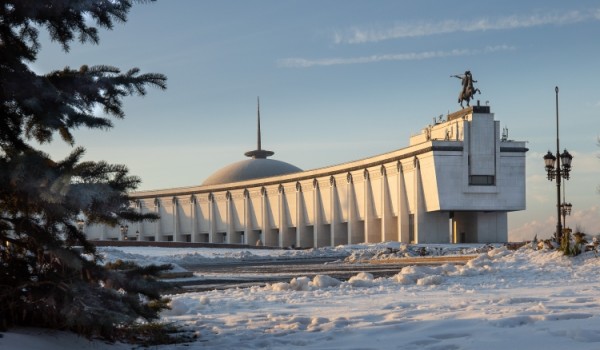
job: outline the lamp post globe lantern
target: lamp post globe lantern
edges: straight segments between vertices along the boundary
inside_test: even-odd
[[[563,177],[567,180],[569,179],[569,175],[571,168],[571,164],[573,157],[565,148],[563,152],[560,156],[562,167]]]
[[[565,204],[566,210],[566,214],[569,215],[571,214],[572,209],[572,205],[571,203],[567,203]]]
[[[547,172],[547,175],[548,179],[552,181],[554,178],[554,173],[555,163],[557,158],[549,151],[548,151],[546,155],[543,157],[545,164],[545,168]]]
[[[566,221],[566,216],[572,215],[571,214],[572,208],[572,204],[564,201],[561,204],[561,211],[563,223],[563,227],[566,228],[567,228]]]

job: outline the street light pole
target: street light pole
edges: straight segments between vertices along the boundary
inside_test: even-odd
[[[563,178],[568,181],[571,168],[571,163],[573,156],[565,149],[563,153],[560,153],[559,135],[559,123],[558,96],[559,88],[555,86],[556,100],[556,156],[549,151],[543,158],[545,163],[545,168],[547,172],[547,176],[548,180],[552,181],[556,178],[557,194],[556,208],[557,212],[557,221],[555,237],[556,241],[560,244],[562,243],[563,227],[561,220],[563,210],[563,206],[561,203],[561,181]]]
[[[561,179],[560,155],[559,138],[559,119],[558,96],[559,89],[557,85],[555,88],[556,102],[556,165],[556,173],[557,195],[557,217],[556,234],[556,238],[558,243],[562,242],[562,233],[561,212],[561,208],[560,204],[561,202],[560,198]]]

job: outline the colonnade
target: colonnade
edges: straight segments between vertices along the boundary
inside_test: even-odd
[[[414,189],[419,177],[417,163],[412,159],[406,161],[397,160],[384,164],[346,172],[289,181],[280,183],[221,190],[137,199],[135,203],[138,210],[143,213],[158,213],[162,219],[154,223],[135,223],[130,226],[136,230],[136,240],[171,241],[242,244],[260,244],[285,247],[316,247],[367,242],[394,241],[408,242],[410,237],[409,228],[414,231],[416,225],[409,225],[409,218],[413,217],[422,196],[419,192],[407,193],[407,189]]]

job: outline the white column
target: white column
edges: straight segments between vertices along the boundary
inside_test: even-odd
[[[215,237],[216,233],[215,231],[216,227],[215,216],[215,211],[214,207],[215,205],[214,201],[215,201],[213,193],[208,194],[208,208],[209,214],[208,212],[209,228],[209,243],[215,243]]]
[[[283,247],[289,245],[289,241],[287,229],[287,224],[285,219],[285,215],[284,211],[285,207],[285,192],[283,186],[279,184],[278,191],[278,209],[279,214],[278,219],[278,229],[279,227],[278,236],[278,246]]]
[[[137,231],[133,233],[136,235],[136,240],[140,241],[141,239],[142,241],[142,221],[138,221],[136,225],[137,226],[136,230]],[[141,200],[137,200],[135,201],[136,205],[136,208],[139,214],[142,215],[143,213],[143,209],[142,202]]]
[[[190,218],[191,222],[191,242],[197,242],[197,224],[196,203],[196,198],[193,194],[190,197],[190,210],[191,214]]]
[[[245,189],[243,194],[244,196],[244,233],[243,237],[242,244],[250,244],[249,240],[249,236],[251,231],[250,223],[251,225],[250,214],[250,207],[249,209],[250,202],[249,193],[247,189]]]
[[[161,225],[162,217],[155,221],[155,241],[161,241]],[[160,216],[160,200],[159,198],[155,198],[154,205],[155,203],[155,210],[156,214]]]
[[[178,218],[178,202],[176,197],[173,197],[172,200],[173,221],[173,241],[175,242],[179,242],[180,240]]]
[[[409,240],[408,223],[409,207],[407,202],[406,191],[406,187],[402,162],[398,160],[397,166],[398,170],[397,189],[397,193],[398,223],[398,228],[397,226],[398,234],[398,238],[399,242],[410,243]]]
[[[262,186],[261,191],[261,238],[260,238],[264,245],[272,245],[272,242],[268,242],[269,237],[269,233],[270,227],[267,213],[268,207],[268,201],[266,188]]]
[[[320,221],[320,214],[319,187],[318,182],[315,178],[313,181],[313,222],[314,220],[313,227],[313,247],[317,248],[319,240],[321,222]]]
[[[381,193],[380,197],[381,197],[381,241],[387,241],[392,240],[390,229],[389,221],[391,216],[388,212],[390,210],[389,205],[387,200],[388,196],[387,172],[383,164],[380,169],[381,177],[381,188],[380,186]]]
[[[353,240],[353,236],[354,216],[355,216],[354,209],[354,186],[352,176],[350,172],[349,172],[346,179],[348,188],[347,189],[347,198],[346,202],[347,206],[347,240],[348,244],[353,244],[358,243]]]
[[[369,243],[373,243],[373,237],[371,237],[373,234],[371,226],[372,211],[371,204],[372,203],[371,198],[370,178],[369,173],[367,168],[364,171],[364,242]]]
[[[233,230],[233,202],[231,193],[228,190],[226,193],[226,225],[227,229],[226,234],[226,238],[224,243],[228,243],[228,244],[232,243],[232,239],[234,231]]]
[[[336,243],[336,237],[337,229],[336,231],[337,219],[337,212],[336,187],[336,183],[335,179],[332,175],[330,178],[330,237],[330,245],[335,247]]]
[[[302,187],[299,181],[296,184],[296,244],[297,247],[304,247],[304,242],[303,238],[304,232],[303,204]]]
[[[414,187],[415,194],[414,223],[413,221],[414,229],[414,239],[416,244],[423,241],[422,237],[420,237],[421,230],[420,229],[420,224],[422,212],[421,205],[422,200],[421,195],[420,167],[419,158],[415,157],[414,182],[415,180]]]

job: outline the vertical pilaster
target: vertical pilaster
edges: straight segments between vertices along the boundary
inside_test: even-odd
[[[136,225],[136,230],[135,234],[136,236],[136,240],[142,240],[142,221],[138,221]],[[138,200],[136,200],[135,203],[136,208],[138,212],[138,214],[143,215],[143,210],[142,201]]]
[[[391,217],[390,206],[388,202],[389,192],[387,180],[387,170],[383,164],[380,169],[381,179],[380,193],[381,207],[381,241],[383,242],[393,240],[391,236],[391,230],[390,223]]]
[[[161,225],[162,217],[160,217],[155,223],[155,241],[161,241]],[[156,214],[160,216],[160,202],[159,198],[155,198],[154,203],[154,210]]]
[[[268,202],[267,191],[264,185],[261,189],[261,236],[260,238],[264,245],[272,246],[274,242],[270,242],[270,226],[268,218]]]
[[[233,208],[233,201],[231,193],[228,190],[226,193],[226,224],[227,230],[224,244],[225,243],[229,244],[232,243],[233,236],[234,232],[233,227],[234,229]]]
[[[296,185],[296,245],[299,247],[304,247],[304,239],[303,241],[304,229],[303,231],[304,225],[303,211],[302,188],[300,182],[297,182]]]
[[[242,242],[242,244],[250,244],[249,237],[250,237],[251,227],[250,208],[250,204],[249,191],[245,188],[243,193],[244,199],[244,232]]]
[[[175,242],[179,242],[180,240],[179,226],[178,217],[178,201],[176,197],[172,197],[172,202],[173,222],[173,241]]]
[[[313,247],[319,247],[319,239],[322,231],[321,226],[321,217],[320,213],[321,211],[321,207],[319,197],[319,185],[317,179],[313,179],[313,221],[314,219],[313,228]]]
[[[359,242],[355,242],[353,235],[355,215],[354,210],[354,187],[352,175],[349,171],[346,177],[348,187],[346,192],[347,196],[346,204],[347,206],[347,240],[348,244],[354,244]]]
[[[364,169],[363,176],[364,174],[364,242],[369,243],[374,242],[372,229],[371,225],[372,217],[372,205],[371,194],[370,177],[368,169]]]
[[[414,239],[415,243],[419,243],[422,241],[420,236],[421,230],[421,223],[423,212],[422,207],[421,184],[421,180],[420,161],[416,156],[414,159],[415,164],[414,175],[415,206],[414,221]]]
[[[398,173],[397,194],[396,192],[397,198],[398,218],[397,222],[398,238],[399,242],[409,243],[408,221],[409,213],[408,199],[406,189],[405,176],[403,166],[401,161],[398,161],[397,164]]]
[[[208,198],[208,208],[209,214],[208,212],[209,224],[209,243],[215,243],[216,239],[215,238],[216,234],[215,229],[216,231],[216,226],[215,203],[215,199],[213,193],[209,193]]]
[[[336,246],[336,241],[338,218],[338,212],[336,196],[336,182],[334,176],[331,176],[330,179],[330,209],[329,207],[330,213],[330,246]]]
[[[191,239],[190,239],[193,243],[197,242],[197,222],[196,203],[196,199],[195,195],[191,195],[189,200],[190,204],[190,223],[191,231],[190,229]]]
[[[280,184],[278,187],[278,228],[278,247],[285,247],[290,245],[290,239],[288,231],[288,227],[285,212],[285,191],[283,185]]]

